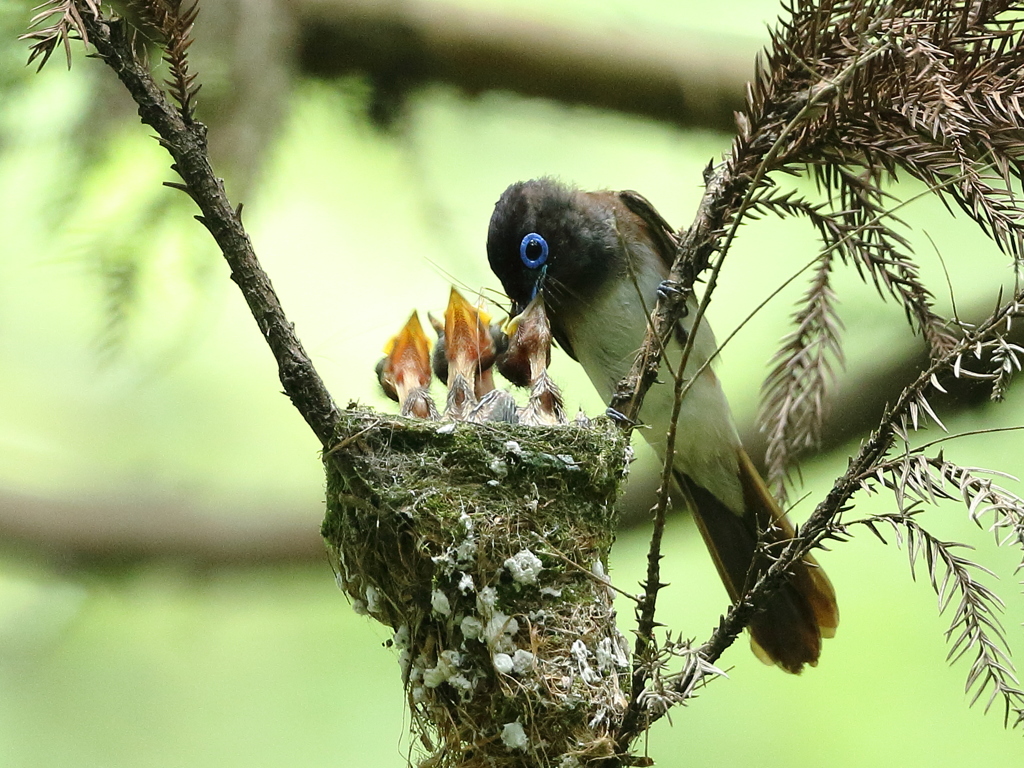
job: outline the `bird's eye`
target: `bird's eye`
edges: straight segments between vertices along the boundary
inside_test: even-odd
[[[540,267],[545,264],[548,258],[549,250],[547,242],[541,235],[534,233],[529,233],[523,239],[520,246],[520,253],[521,259],[525,266],[531,269],[535,269]]]

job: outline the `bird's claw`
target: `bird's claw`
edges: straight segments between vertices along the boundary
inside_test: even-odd
[[[614,408],[608,407],[605,412],[606,416],[617,423],[631,426],[635,426],[637,422],[629,418],[624,414]]]
[[[657,289],[657,294],[660,299],[668,300],[674,297],[683,295],[684,291],[682,284],[677,281],[666,279],[661,282]]]

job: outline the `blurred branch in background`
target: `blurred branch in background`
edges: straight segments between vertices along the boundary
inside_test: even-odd
[[[497,90],[620,111],[691,127],[734,129],[733,110],[741,108],[750,62],[745,41],[693,37],[672,43],[636,33],[584,31],[500,13],[427,2],[373,2],[369,0],[206,0],[202,33],[197,42],[197,59],[206,76],[202,96],[205,116],[213,126],[211,153],[250,175],[256,172],[282,112],[293,70],[320,78],[363,73],[378,91],[371,99],[396,97],[399,108],[411,89],[440,81],[472,94]],[[127,489],[114,500],[21,499],[0,505],[0,536],[42,556],[75,562],[152,557],[196,557],[210,564],[320,557],[319,540],[305,516],[282,516],[272,537],[252,536],[232,527],[233,516],[253,514],[249,508],[218,512],[166,497],[154,503],[163,513],[156,524],[151,500],[139,500],[135,489]],[[909,344],[903,356],[873,370],[857,372],[839,382],[821,436],[821,451],[832,449],[863,433],[900,393],[896,382],[909,380],[928,360],[924,346]],[[112,131],[122,118],[135,121],[123,89],[107,83],[85,122],[98,121]],[[987,402],[987,390],[963,380],[951,381],[947,410],[973,408]],[[630,499],[648,496],[651,488],[636,476],[626,494],[625,524],[646,523],[647,507]],[[764,437],[752,422],[741,431],[755,461],[764,456]],[[71,537],[53,522],[73,513],[85,532]],[[94,147],[101,145],[103,132],[83,131]],[[1015,327],[1010,337],[1024,345],[1022,331]],[[981,317],[987,313],[979,307],[966,316]]]
[[[145,560],[183,560],[197,567],[217,567],[239,565],[267,565],[284,562],[327,561],[317,526],[322,509],[313,509],[307,514],[277,508],[224,510],[210,508],[182,499],[155,496],[126,491],[115,498],[100,500],[62,500],[44,499],[7,492],[0,495],[0,536],[5,550],[62,567],[123,567]]]
[[[660,38],[623,30],[603,34],[531,20],[521,16],[449,6],[432,2],[375,2],[371,0],[298,0],[295,4],[299,25],[298,63],[305,74],[328,77],[358,72],[367,73],[382,98],[400,99],[408,90],[434,81],[452,85],[471,95],[493,90],[618,111],[681,126],[733,131],[735,111],[744,107],[744,87],[752,72],[749,46],[741,39],[715,39],[695,34]]]
[[[296,510],[208,507],[181,498],[141,496],[136,489],[127,489],[113,498],[84,500],[46,499],[8,493],[0,497],[0,540],[23,554],[67,566],[105,567],[151,559],[184,559],[208,567],[285,562],[324,561],[324,549],[317,527],[323,509]],[[823,425],[821,452],[826,453],[864,434],[902,390],[901,384],[928,366],[928,354],[923,345],[913,344],[907,352],[877,367],[844,376],[828,406],[831,416]],[[933,394],[931,401],[947,415],[985,407],[990,401],[991,386],[967,379],[952,379],[944,384],[948,395]],[[623,526],[649,525],[649,499],[658,481],[656,472],[632,477],[622,501]],[[743,440],[758,463],[763,462],[765,438],[752,421],[741,429]],[[1024,346],[1024,326],[1014,327],[1007,340]],[[981,317],[985,314],[980,307],[966,316]]]
[[[825,454],[837,449],[868,432],[878,421],[887,406],[896,400],[900,392],[899,382],[909,380],[928,367],[930,359],[926,344],[916,342],[897,352],[890,358],[876,364],[839,377],[826,405],[829,414],[824,423],[816,453]],[[983,408],[992,402],[990,387],[979,381],[960,378],[952,378],[942,382],[947,394],[934,393],[929,400],[944,412],[950,415]],[[764,471],[767,440],[763,431],[753,422],[741,426],[742,439],[760,471]],[[1006,338],[1013,343],[1024,346],[1024,328],[1014,327]],[[965,316],[973,320],[984,317],[989,308],[973,307]]]
[[[409,2],[376,2],[369,0],[210,0],[203,3],[203,25],[192,52],[198,70],[204,72],[203,117],[211,126],[211,153],[218,166],[227,166],[232,186],[244,194],[256,177],[268,146],[278,131],[296,75],[318,78],[363,75],[372,86],[369,116],[383,126],[402,111],[407,96],[417,88],[442,83],[474,96],[492,90],[617,111],[684,127],[734,131],[734,112],[742,108],[756,43],[749,38],[694,33],[666,35],[619,29],[603,32],[532,20],[526,15],[416,0]],[[96,94],[83,121],[89,129],[76,132],[79,147],[98,160],[112,132],[134,117],[134,107],[121,88],[99,77]],[[5,74],[4,88],[28,86],[30,69]],[[25,18],[11,13],[12,33],[24,24]]]
[[[362,75],[372,84],[368,113],[373,119],[376,101],[389,99],[400,110],[412,89],[440,82],[474,95],[496,90],[615,110],[683,125],[733,130],[732,112],[743,105],[743,86],[750,71],[749,41],[699,38],[673,40],[621,30],[603,33],[529,20],[519,15],[424,2],[368,2],[364,0],[207,0],[203,5],[203,25],[194,50],[197,68],[204,72],[202,115],[212,125],[210,154],[227,172],[228,185],[245,200],[279,127],[296,74],[317,76]],[[44,559],[77,564],[113,563],[144,558],[191,558],[210,565],[321,558],[322,550],[316,530],[305,515],[281,515],[261,533],[235,526],[233,520],[254,515],[252,509],[212,510],[178,497],[144,498],[137,488],[127,487],[116,495],[86,500],[13,496],[0,500],[0,538]],[[77,188],[90,166],[106,161],[108,147],[124,124],[136,122],[135,106],[119,83],[96,76],[94,96],[74,135],[82,162],[68,169],[67,189]],[[99,350],[106,358],[123,352],[124,322],[131,322],[134,295],[126,289],[125,270],[153,257],[149,250],[131,250],[129,263],[113,258],[108,227],[103,238],[83,254],[117,291],[106,297],[110,319]],[[144,231],[158,229],[165,218],[182,215],[177,199],[158,197],[137,201],[141,209],[129,234],[132,242],[147,242]],[[5,88],[31,87],[30,68],[17,71]],[[64,524],[75,519],[75,532]]]

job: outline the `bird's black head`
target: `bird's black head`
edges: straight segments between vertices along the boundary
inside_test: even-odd
[[[552,325],[557,327],[559,314],[584,304],[609,276],[617,246],[617,240],[612,211],[601,193],[587,193],[568,188],[550,178],[515,183],[507,188],[496,204],[489,226],[487,248],[489,264],[513,302],[513,315],[519,313],[541,290],[552,317]]]

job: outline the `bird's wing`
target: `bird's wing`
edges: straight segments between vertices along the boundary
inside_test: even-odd
[[[667,279],[678,249],[679,238],[669,224],[646,198],[633,190],[625,190],[617,193],[618,202],[634,215],[627,218],[630,226],[644,229],[639,241],[651,243],[662,265],[661,278]],[[674,334],[680,346],[685,345],[688,331],[681,321],[675,325]],[[653,311],[655,296],[651,295],[648,300],[652,302],[648,308],[648,312]],[[623,225],[623,217],[619,218],[621,228]]]
[[[619,200],[633,213],[642,219],[647,228],[651,241],[655,244],[657,252],[665,267],[666,275],[676,256],[679,241],[675,231],[647,199],[635,191],[625,190],[618,193]]]
[[[691,511],[732,600],[737,601],[771,562],[766,550],[794,537],[794,529],[776,503],[736,437],[729,409],[709,368],[691,388],[690,399],[699,401],[695,412],[681,419],[675,459],[675,480]],[[764,610],[750,624],[754,650],[761,659],[797,673],[804,664],[816,664],[822,638],[834,636],[839,617],[834,591],[825,573],[809,554],[793,568],[791,576]],[[630,227],[643,228],[664,266],[665,278],[675,258],[680,240],[670,226],[644,197],[632,191],[619,192],[618,201],[635,216],[626,217]],[[724,438],[727,444],[735,439],[735,460],[723,462],[737,473],[727,483],[711,482],[715,477],[699,470],[707,465],[698,458],[719,443],[702,439],[687,447],[687,432],[698,432],[701,419],[715,421],[733,434]],[[676,326],[676,342],[685,345],[686,338],[681,323]],[[731,505],[725,502],[734,495],[738,497]]]

